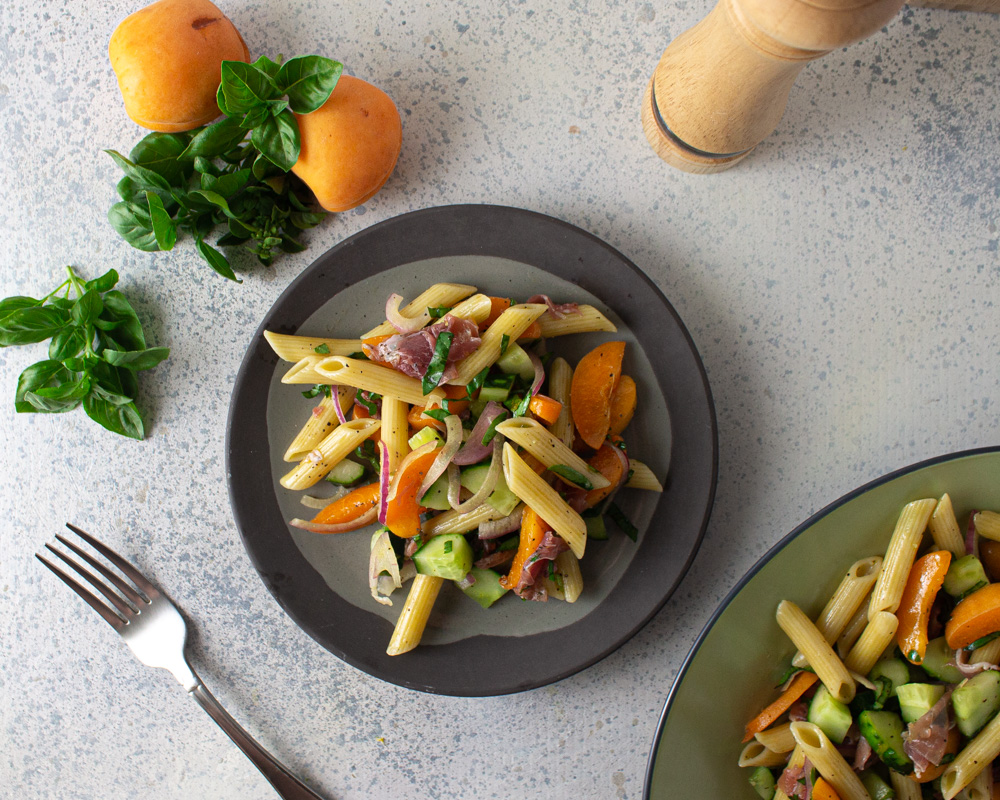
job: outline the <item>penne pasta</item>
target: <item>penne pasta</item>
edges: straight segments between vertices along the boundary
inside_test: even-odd
[[[567,446],[572,446],[574,437],[574,427],[570,407],[570,391],[573,371],[567,360],[557,356],[551,363],[548,372],[548,392],[551,397],[562,404],[558,419],[550,428],[551,432]]]
[[[837,641],[836,650],[841,657],[845,657],[861,635],[868,623],[868,606],[862,605],[853,616]]]
[[[880,611],[895,612],[898,607],[909,573],[930,517],[938,502],[932,499],[923,499],[909,503],[903,508],[893,533],[869,604],[868,615],[870,619]]]
[[[922,796],[919,784],[911,778],[903,775],[893,770],[889,770],[889,774],[892,787],[896,794],[896,800],[922,800]]]
[[[573,603],[579,598],[583,587],[583,581],[578,559],[570,550],[558,555],[555,560],[555,572],[562,577],[562,588],[563,598],[566,602]]]
[[[846,667],[814,624],[796,604],[784,599],[778,606],[776,618],[779,625],[806,658],[808,663],[813,669],[834,698],[844,703],[850,702],[855,694],[855,683]]]
[[[600,331],[617,332],[617,327],[592,305],[580,305],[576,313],[569,313],[559,320],[548,310],[539,317],[538,321],[542,331],[541,335],[546,338],[570,334]]]
[[[504,518],[503,514],[486,503],[471,511],[462,514],[453,509],[434,516],[424,521],[421,526],[421,532],[426,537],[448,533],[465,533],[475,530],[481,523]]]
[[[785,723],[780,725],[776,725],[759,732],[755,734],[755,738],[773,752],[787,753],[793,750],[796,744],[794,737],[791,732],[790,723]]]
[[[410,404],[424,406],[432,403],[439,404],[444,398],[443,390],[435,389],[424,396],[420,380],[400,373],[390,368],[367,361],[339,356],[323,357],[313,368],[316,373],[323,377],[325,382],[350,385],[358,389],[396,398]]]
[[[338,426],[320,442],[316,449],[312,451],[294,468],[280,479],[280,484],[288,489],[295,490],[305,489],[314,485],[326,475],[334,466],[342,460],[366,439],[378,432],[380,425],[379,420],[367,418],[348,422]]]
[[[419,295],[407,305],[400,308],[400,312],[403,316],[413,319],[420,318],[423,327],[431,321],[427,308],[453,307],[459,302],[476,292],[476,287],[468,285],[447,283],[439,283],[433,285]],[[377,336],[390,335],[397,332],[394,326],[388,321],[384,321],[362,335],[360,339],[369,339]]]
[[[444,581],[442,578],[425,575],[417,573],[414,578],[386,652],[389,656],[407,653],[419,644],[435,601]]]
[[[848,670],[866,676],[885,651],[893,644],[898,626],[898,618],[893,614],[884,611],[878,613],[870,620],[856,643],[851,649],[844,663]]]
[[[453,307],[449,313],[453,316],[472,320],[479,324],[483,323],[488,317],[492,307],[489,297],[481,293],[477,293],[459,303]]]
[[[663,492],[663,486],[652,471],[645,463],[638,460],[630,458],[629,463],[631,475],[624,485],[629,488],[659,492]]]
[[[525,416],[506,420],[496,426],[496,431],[523,448],[547,467],[562,465],[571,468],[589,480],[594,488],[603,488],[609,486],[609,481],[537,421]]]
[[[869,795],[860,779],[829,739],[816,724],[801,721],[791,723],[791,731],[796,741],[803,751],[805,756],[837,793],[841,800],[871,800]]]
[[[353,401],[354,391],[347,387],[338,387],[330,396],[324,396],[312,412],[309,419],[286,450],[282,460],[289,462],[301,461],[340,423],[336,411],[336,403],[340,405],[342,413],[346,413]]]
[[[409,405],[402,400],[387,396],[383,396],[381,406],[381,422],[380,439],[386,444],[389,462],[389,468],[390,474],[395,474],[396,469],[410,449],[408,444],[409,432],[407,417]]]
[[[510,490],[522,500],[552,527],[553,531],[566,541],[577,558],[582,558],[586,543],[586,526],[581,516],[568,505],[565,500],[524,462],[509,443],[505,442],[503,446],[503,462],[504,476]]]
[[[967,785],[964,791],[965,798],[968,800],[992,800],[993,794],[993,785],[992,776],[988,770],[984,769]]]
[[[951,800],[963,789],[967,786],[996,758],[1000,755],[1000,716],[996,716],[962,749],[941,776],[941,789],[945,800]]]
[[[505,335],[513,343],[546,309],[545,304],[522,304],[509,307],[481,335],[481,344],[476,350],[457,363],[457,375],[447,382],[454,385],[467,385],[479,372],[495,363],[499,357]]]
[[[984,510],[976,513],[973,518],[974,527],[978,535],[991,540],[1000,541],[1000,514],[992,511]]]
[[[991,664],[996,664],[1000,663],[1000,639],[994,639],[973,651],[969,658],[969,663],[987,662]]]
[[[739,757],[738,766],[743,767],[776,767],[785,763],[786,753],[772,751],[760,742],[756,740],[752,740],[745,745]]]
[[[283,376],[281,380],[282,384],[324,384],[329,385],[333,383],[326,377],[316,372],[315,368],[326,356],[313,355],[304,357],[295,363]]]
[[[929,528],[935,544],[941,549],[949,550],[957,558],[963,557],[966,553],[965,540],[955,516],[951,499],[948,493],[944,493],[938,502],[929,521]]]
[[[264,337],[278,356],[285,361],[296,362],[306,357],[318,355],[349,355],[361,351],[362,343],[360,339],[336,339],[295,335],[281,334],[270,331],[264,331]]]

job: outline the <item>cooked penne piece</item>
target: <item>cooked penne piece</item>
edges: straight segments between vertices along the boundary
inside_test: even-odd
[[[589,480],[595,489],[607,487],[610,482],[536,420],[525,417],[517,417],[500,423],[496,427],[496,431],[523,448],[547,467],[561,465],[569,467]]]
[[[501,519],[506,516],[493,508],[487,503],[484,504],[471,511],[464,513],[459,513],[453,509],[431,517],[423,522],[421,526],[421,532],[426,537],[448,533],[467,533],[477,528],[484,522]]]
[[[911,778],[903,775],[893,770],[889,770],[889,776],[893,789],[896,793],[896,800],[922,800],[922,796],[919,784]]]
[[[387,447],[390,474],[395,474],[396,469],[409,450],[408,442],[409,432],[407,417],[409,405],[402,400],[393,397],[383,396],[381,406],[381,441],[385,443]]]
[[[752,740],[745,745],[739,757],[738,766],[743,767],[756,767],[761,766],[774,767],[785,764],[786,753],[772,751],[757,740]]]
[[[579,598],[583,587],[583,581],[578,559],[570,550],[558,555],[555,560],[555,572],[562,577],[562,588],[563,598],[566,602],[573,603]]]
[[[328,396],[324,396],[312,411],[309,419],[291,443],[283,456],[285,462],[294,462],[302,460],[310,452],[340,423],[336,411],[336,404],[339,403],[343,413],[347,412],[353,400],[354,390],[348,387],[338,387]]]
[[[329,434],[294,468],[280,479],[280,484],[290,490],[306,489],[314,485],[320,480],[338,463],[362,443],[366,439],[378,432],[381,423],[376,419],[367,418],[349,421],[340,425]]]
[[[841,800],[871,800],[869,795],[860,779],[829,739],[816,724],[801,721],[790,723],[793,735],[809,761],[837,793]]]
[[[580,305],[577,312],[567,314],[561,319],[557,319],[547,310],[538,320],[542,330],[542,336],[546,338],[570,334],[601,331],[616,332],[617,327],[597,309],[591,305]]]
[[[444,579],[417,573],[414,578],[386,652],[391,656],[405,653],[415,648],[420,642],[429,617]]]
[[[868,674],[885,651],[889,647],[893,644],[898,626],[898,619],[893,613],[883,611],[878,613],[871,619],[844,662],[848,670],[864,675]]]
[[[431,402],[439,404],[445,397],[443,391],[437,387],[426,395],[423,394],[420,380],[400,373],[390,368],[367,361],[339,356],[323,357],[313,368],[316,373],[323,377],[325,382],[352,386],[360,390],[374,392],[382,395],[397,398],[407,403],[423,407]]]
[[[755,738],[770,750],[776,752],[787,753],[793,750],[796,744],[794,737],[791,732],[790,723],[783,723],[785,724],[776,725],[759,732],[755,734]]]
[[[281,334],[265,330],[263,335],[279,358],[287,361],[296,362],[308,356],[321,355],[343,355],[348,356],[353,353],[361,351],[362,343],[360,339],[337,339],[296,335]]]
[[[937,502],[932,499],[924,499],[910,502],[903,508],[893,533],[869,604],[868,615],[870,619],[880,611],[888,611],[893,613],[897,610],[908,576],[928,522]]]
[[[453,316],[472,320],[479,324],[486,320],[490,313],[491,309],[491,302],[488,296],[481,293],[477,293],[459,303],[453,307],[449,313]]]
[[[969,658],[969,663],[987,662],[991,664],[995,664],[1000,663],[1000,639],[994,639],[973,651]]]
[[[938,502],[929,521],[929,526],[933,540],[940,549],[950,550],[955,558],[963,557],[966,553],[965,541],[955,516],[951,499],[948,493],[944,493]]]
[[[850,702],[855,694],[855,683],[846,667],[817,628],[803,611],[794,603],[784,599],[778,606],[776,618],[779,625],[805,657],[810,665],[834,698],[844,703]]]
[[[468,285],[447,283],[440,283],[433,285],[419,295],[407,305],[400,308],[400,313],[404,316],[412,319],[421,318],[423,327],[432,321],[427,308],[451,307],[476,292],[476,287]],[[368,339],[376,336],[389,335],[397,332],[394,326],[388,321],[384,321],[362,335],[360,339]]]
[[[941,776],[941,789],[945,800],[951,800],[963,789],[970,784],[983,769],[990,766],[991,762],[1000,755],[1000,716],[996,716],[962,749]]]
[[[837,641],[836,650],[841,657],[845,657],[861,635],[868,623],[868,610],[867,606],[863,604],[853,616]]]
[[[636,459],[630,458],[629,463],[631,474],[628,480],[624,485],[629,488],[659,492],[663,492],[663,486],[649,467],[644,463]]]
[[[882,565],[882,557],[875,556],[857,561],[851,566],[817,619],[815,624],[827,641],[832,644],[839,638],[872,589]],[[803,667],[807,663],[802,653],[796,653],[791,661],[794,666]]]
[[[983,769],[978,775],[974,777],[966,787],[964,792],[966,800],[992,800],[994,795],[993,790],[993,780],[987,769]]]
[[[558,419],[550,428],[553,434],[568,446],[572,446],[574,437],[574,428],[570,408],[570,393],[572,378],[572,368],[565,359],[558,357],[551,362],[548,370],[549,394],[552,398],[561,403],[562,407]]]
[[[992,511],[984,510],[976,513],[973,520],[976,532],[981,536],[988,539],[996,541],[1000,541],[1000,514]]]
[[[281,382],[285,384],[331,384],[334,383],[324,376],[316,372],[315,368],[326,356],[313,355],[304,357],[295,363],[282,377]]]
[[[457,363],[457,375],[447,383],[463,386],[468,384],[480,371],[496,362],[500,355],[504,336],[509,337],[509,341],[514,342],[546,309],[545,304],[520,304],[508,308],[482,333],[480,346],[473,352]]]
[[[510,490],[522,500],[552,527],[553,531],[566,541],[577,558],[582,558],[586,543],[586,526],[581,516],[568,505],[565,500],[524,462],[509,443],[505,442],[503,449],[503,462],[504,476]]]

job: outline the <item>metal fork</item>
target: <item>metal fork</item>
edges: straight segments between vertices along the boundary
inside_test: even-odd
[[[68,522],[67,527],[103,556],[127,578],[127,582],[64,535],[57,534],[55,538],[98,573],[101,578],[82,566],[73,558],[51,544],[45,546],[100,593],[101,599],[68,573],[37,552],[35,556],[90,605],[122,638],[139,660],[146,665],[168,670],[264,775],[281,796],[287,800],[323,800],[320,796],[306,786],[250,736],[222,707],[191,668],[184,653],[187,636],[186,623],[175,605],[152,583],[130,563],[98,540]]]

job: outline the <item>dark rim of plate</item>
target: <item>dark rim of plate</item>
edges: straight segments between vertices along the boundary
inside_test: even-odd
[[[236,379],[226,430],[226,463],[230,500],[244,546],[266,586],[291,618],[321,645],[352,666],[391,683],[421,691],[461,696],[490,696],[532,689],[565,678],[599,661],[633,636],[664,605],[692,562],[705,531],[714,498],[718,464],[717,428],[713,403],[703,364],[683,322],[653,282],[635,265],[600,239],[564,221],[522,209],[485,205],[453,205],[414,211],[376,224],[340,242],[300,274],[280,296],[253,336]],[[641,341],[669,410],[672,435],[671,470],[650,524],[671,536],[643,535],[631,564],[603,602],[583,618],[558,630],[523,637],[475,636],[446,645],[421,647],[400,657],[384,655],[392,627],[388,620],[343,601],[308,563],[293,542],[275,500],[265,434],[268,390],[278,360],[262,337],[263,329],[292,332],[324,303],[351,284],[388,269],[435,257],[496,256],[528,264],[581,286],[614,310]],[[662,565],[660,579],[649,579],[649,564]]]
[[[871,490],[907,474],[945,462],[984,454],[1000,452],[1000,446],[989,446],[934,457],[899,469],[875,479],[839,498],[813,515],[780,540],[761,557],[725,597],[702,629],[687,655],[670,689],[660,716],[647,763],[643,796],[643,800],[651,800],[652,778],[658,751],[672,704],[702,644],[716,623],[739,593],[775,555],[793,540],[821,519],[844,505]]]

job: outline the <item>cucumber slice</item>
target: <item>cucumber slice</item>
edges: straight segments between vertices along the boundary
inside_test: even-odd
[[[954,684],[962,682],[965,678],[955,665],[955,652],[948,645],[944,637],[940,637],[929,641],[923,661],[920,666],[928,675],[935,679]]]
[[[508,346],[506,352],[497,360],[496,365],[505,373],[518,375],[525,380],[531,380],[534,376],[534,368],[526,351],[517,344],[512,342]]]
[[[325,480],[337,485],[348,486],[358,481],[364,475],[365,471],[364,467],[358,463],[348,459],[344,459],[336,464],[326,476]]]
[[[608,540],[608,534],[605,522],[603,516],[599,515],[585,516],[583,518],[586,525],[586,531],[588,539],[601,540]]]
[[[877,773],[872,770],[867,770],[861,774],[860,777],[868,793],[872,800],[894,800],[897,796],[895,792],[890,785],[885,782]]]
[[[489,378],[482,387],[479,394],[479,400],[487,402],[491,400],[498,402],[502,402],[507,399],[515,379],[514,375],[506,375],[493,378]]]
[[[986,585],[988,581],[984,568],[980,560],[974,555],[969,554],[953,561],[950,565],[944,580],[943,589],[955,598],[961,598]]]
[[[916,721],[930,710],[944,694],[944,685],[921,683],[907,683],[898,687],[897,694],[899,702],[901,715],[904,721],[908,723]]]
[[[902,660],[895,658],[887,658],[877,662],[867,677],[874,682],[881,678],[885,678],[889,680],[892,686],[889,696],[895,696],[898,688],[903,685],[911,682],[909,668]]]
[[[448,498],[448,487],[449,483],[447,474],[442,474],[430,487],[420,500],[420,505],[426,508],[435,510],[446,511],[451,508]]]
[[[412,559],[418,573],[461,582],[472,569],[474,556],[471,547],[462,534],[441,534],[431,539],[413,554]]]
[[[860,713],[858,720],[860,731],[881,761],[894,770],[902,774],[910,774],[913,770],[913,763],[905,754],[902,741],[903,722],[900,716],[890,711],[867,710]]]
[[[499,584],[501,575],[493,570],[473,566],[470,572],[476,581],[470,586],[461,589],[465,594],[484,608],[488,608],[508,591]]]
[[[965,737],[972,738],[1000,709],[1000,672],[989,670],[978,674],[960,684],[953,692],[951,702],[959,730]]]
[[[417,431],[413,436],[408,439],[408,444],[412,451],[432,441],[443,442],[436,429],[431,426],[426,426]]]
[[[827,736],[830,740],[837,744],[841,744],[852,722],[852,716],[847,706],[833,697],[825,686],[821,685],[814,695],[808,710],[808,721],[818,726]]]
[[[485,501],[498,512],[506,516],[512,513],[520,500],[508,487],[503,475],[501,473],[493,491]],[[461,474],[461,485],[465,488],[474,493],[480,489],[489,470],[489,464],[479,464],[463,470]]]
[[[759,766],[751,773],[749,780],[750,784],[758,795],[763,800],[773,800],[776,793],[777,785],[773,773],[767,767]]]

